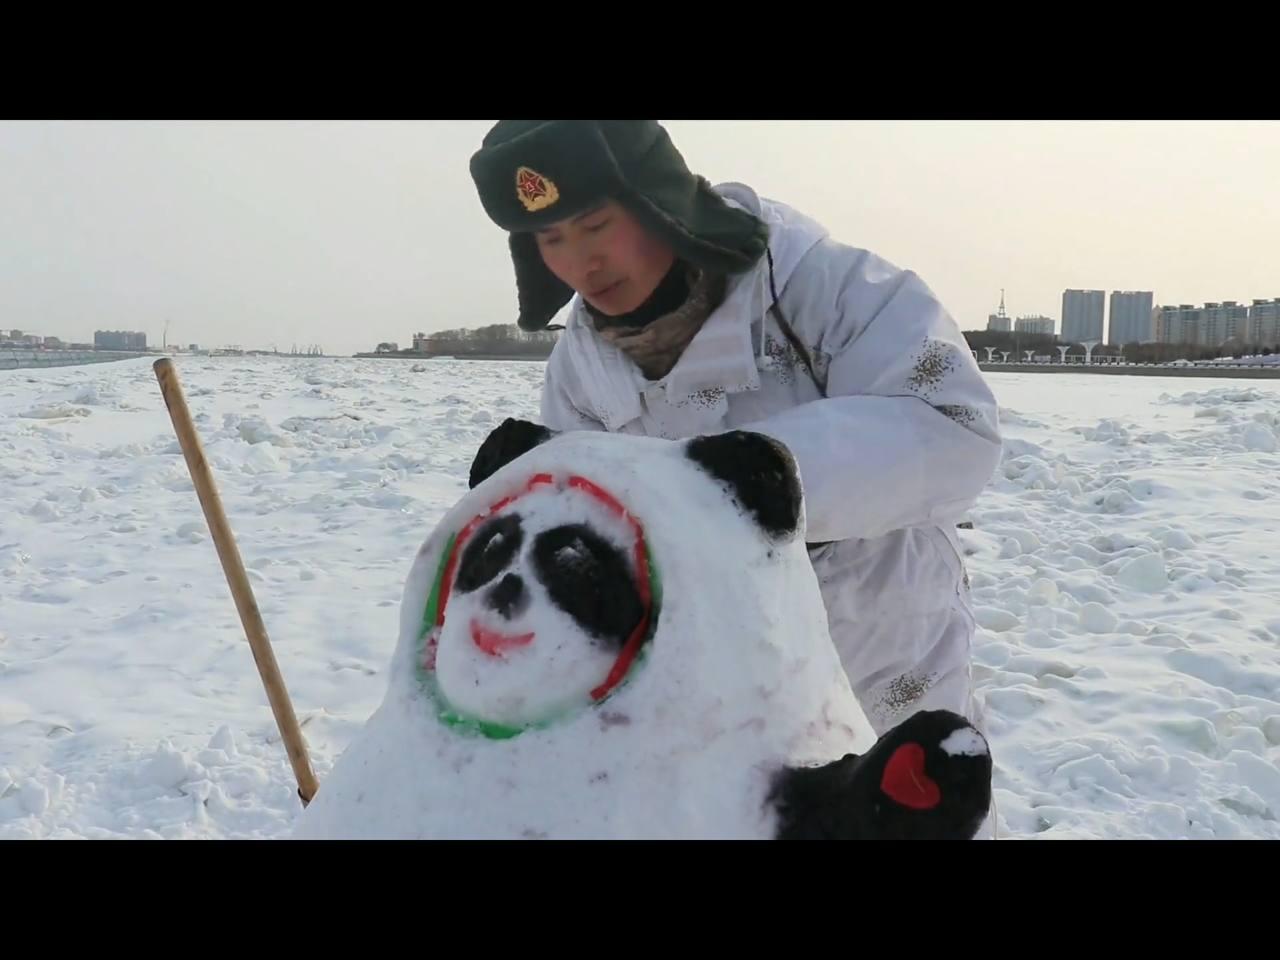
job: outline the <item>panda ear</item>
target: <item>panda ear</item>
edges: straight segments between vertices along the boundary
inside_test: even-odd
[[[802,509],[802,492],[797,465],[789,450],[780,442],[759,433],[744,431],[730,431],[725,433],[694,438],[687,445],[687,455],[714,478],[728,484],[735,498],[770,536],[781,539],[793,535],[798,531]]]
[[[522,420],[508,418],[492,431],[482,444],[473,460],[469,475],[469,488],[473,489],[487,478],[530,450],[553,437],[554,433],[546,427]]]

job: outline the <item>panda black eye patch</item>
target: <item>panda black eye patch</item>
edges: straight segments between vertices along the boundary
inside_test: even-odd
[[[456,589],[464,593],[474,591],[491,581],[512,562],[523,542],[521,518],[515,514],[509,514],[483,525],[464,550],[456,579]]]
[[[534,542],[532,556],[537,575],[554,603],[571,616],[588,633],[598,638],[613,641],[621,648],[643,615],[643,607],[632,574],[622,551],[581,523],[553,528],[538,535]]]

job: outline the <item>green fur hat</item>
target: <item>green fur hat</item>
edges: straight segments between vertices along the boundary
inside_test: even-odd
[[[519,327],[531,331],[544,329],[574,293],[544,266],[533,232],[577,215],[610,198],[627,208],[647,229],[670,245],[678,258],[710,272],[735,273],[749,269],[765,251],[769,234],[763,221],[725,202],[704,178],[691,173],[665,130],[655,121],[609,120],[502,120],[487,135],[471,159],[470,170],[484,208],[494,222],[508,233],[519,293]]]

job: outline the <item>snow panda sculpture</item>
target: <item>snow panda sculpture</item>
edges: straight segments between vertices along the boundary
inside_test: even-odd
[[[461,499],[422,545],[408,575],[385,699],[300,815],[294,838],[809,839],[969,839],[983,822],[990,801],[991,761],[985,740],[963,718],[944,712],[918,713],[877,741],[851,690],[829,637],[819,588],[805,549],[802,493],[795,464],[784,447],[758,434],[737,431],[683,442],[593,432],[538,434]]]

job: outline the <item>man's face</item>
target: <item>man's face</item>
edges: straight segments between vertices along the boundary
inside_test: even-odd
[[[608,316],[619,316],[634,310],[644,303],[673,265],[675,256],[671,248],[645,230],[626,209],[615,201],[610,200],[586,212],[537,232],[536,239],[543,261],[552,273],[578,293],[597,310]]]

